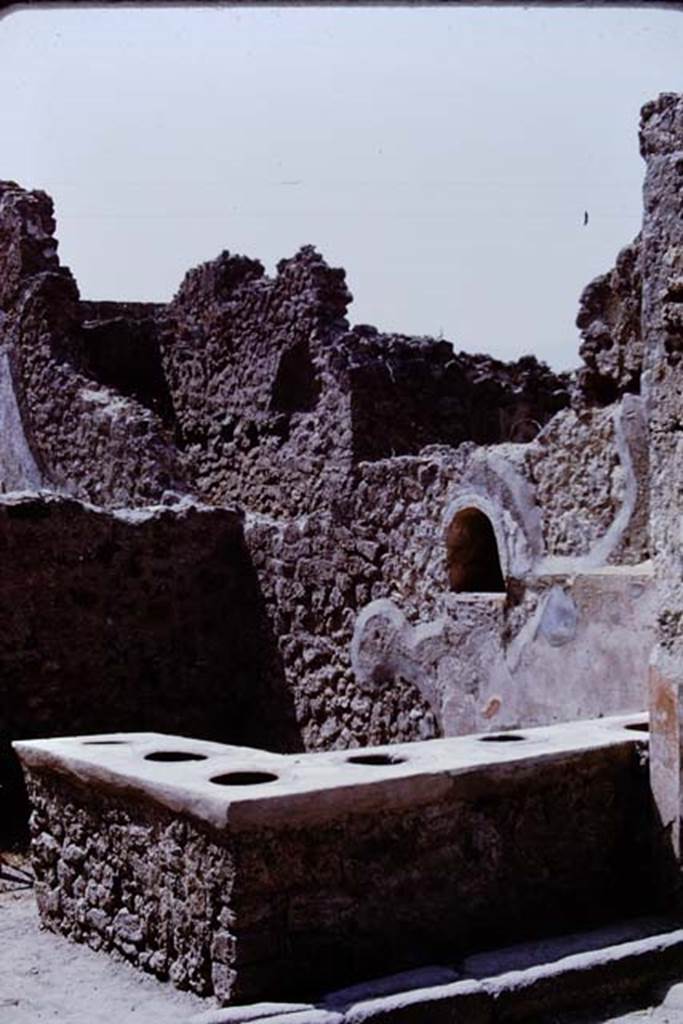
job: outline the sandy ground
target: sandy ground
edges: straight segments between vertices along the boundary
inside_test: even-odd
[[[683,1024],[683,1002],[679,1005],[664,1005],[615,1016],[611,1015],[582,1020],[579,1024]],[[558,1019],[558,1024],[562,1023]]]
[[[177,1024],[188,1024],[194,1015],[216,1008],[215,1002],[181,992],[123,963],[39,928],[37,913],[31,890],[9,891],[0,885],[0,1024]],[[663,1003],[655,1007],[631,1012],[594,1016],[558,1015],[554,1024],[683,1024],[683,987],[681,983],[662,993]]]
[[[0,892],[0,1023],[6,1024],[134,1024],[185,1024],[194,1015],[213,1006],[213,1002],[182,992],[109,957],[73,943],[62,937],[40,930],[34,901],[31,892]]]

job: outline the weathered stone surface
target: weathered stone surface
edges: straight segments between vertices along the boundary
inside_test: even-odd
[[[279,778],[269,792],[211,786],[213,756],[224,772],[231,759],[244,763],[245,752],[196,744],[206,759],[184,786],[179,774],[135,776],[135,736],[120,737],[133,751],[110,761],[103,745],[92,768],[75,741],[21,745],[33,807],[31,822],[38,902],[44,924],[78,941],[96,940],[144,969],[166,976],[177,986],[231,1001],[316,995],[327,988],[477,950],[490,944],[603,922],[627,897],[633,914],[649,908],[653,891],[649,856],[646,772],[638,755],[638,734],[626,731],[622,720],[602,721],[524,734],[528,743],[498,745],[468,739],[400,747],[397,764],[376,768],[340,762],[334,774],[317,756],[282,757],[246,752],[254,762],[260,756]],[[182,849],[182,856],[168,858],[168,846]],[[358,772],[358,795],[348,780]],[[157,737],[172,749],[174,737]]]
[[[5,750],[9,739],[146,726],[223,739],[241,739],[263,744],[292,746],[287,695],[273,683],[266,688],[258,669],[270,643],[261,611],[258,584],[243,543],[240,519],[232,510],[192,506],[111,514],[65,498],[16,496],[0,501],[0,550],[4,572],[0,597],[0,769],[2,808],[10,813],[4,801],[13,797],[14,767]]]
[[[0,194],[0,356],[6,360],[4,378],[10,380],[24,435],[18,443],[26,445],[42,483],[101,505],[142,505],[185,490],[183,468],[178,454],[156,415],[136,402],[100,384],[88,371],[82,332],[82,314],[77,287],[69,271],[58,264],[51,200],[42,192],[27,192],[12,183],[1,183]],[[24,472],[30,483],[31,472],[24,458]],[[2,471],[0,477],[9,476],[11,485],[17,475]]]
[[[425,444],[529,440],[554,413],[569,402],[568,381],[529,356],[509,365],[484,356],[455,354],[449,342],[382,334],[370,327],[349,328],[345,315],[350,297],[342,270],[330,269],[312,247],[305,247],[292,259],[279,262],[276,279],[267,279],[259,262],[228,254],[189,272],[167,313],[160,317],[164,367],[178,424],[178,438],[195,472],[196,486],[210,500],[234,499],[263,514],[293,515],[329,508],[337,495],[347,490],[355,463],[419,451]]]
[[[680,858],[681,773],[682,753],[680,722],[680,700],[683,683],[683,558],[681,518],[683,503],[683,454],[681,450],[681,412],[683,397],[683,367],[680,357],[683,346],[683,321],[681,311],[683,264],[683,96],[664,94],[644,107],[641,116],[640,146],[646,165],[642,238],[643,320],[645,355],[644,379],[650,429],[650,538],[657,581],[658,603],[658,645],[653,653],[652,692],[653,749],[652,782],[660,818],[661,838],[671,858]]]
[[[570,408],[570,381],[529,356],[507,365],[486,356],[457,353],[443,340],[382,334],[369,325],[350,326],[346,315],[350,297],[343,270],[330,268],[313,248],[305,247],[268,278],[259,262],[226,252],[189,272],[169,305],[82,301],[69,271],[58,265],[51,200],[7,182],[0,209],[6,285],[2,294],[0,397],[11,443],[0,457],[0,489],[50,487],[105,508],[165,503],[168,517],[181,516],[180,496],[244,507],[250,598],[242,610],[228,610],[249,640],[248,689],[262,697],[262,710],[245,727],[267,745],[324,749],[415,739],[518,720],[554,720],[576,707],[596,712],[594,685],[552,698],[554,681],[548,681],[540,703],[524,704],[525,685],[509,700],[519,665],[544,671],[534,652],[549,642],[541,629],[548,577],[566,587],[575,574],[606,565],[635,565],[648,557],[646,419],[629,374],[636,357],[621,359],[614,404],[602,409],[576,395]],[[452,603],[447,536],[454,517],[471,507],[490,521],[507,598],[493,614],[475,615],[475,605]],[[374,666],[378,684],[372,698],[351,662],[351,645],[357,620],[377,600],[390,601],[412,629],[441,623],[439,659],[393,658]],[[582,315],[592,338],[600,321],[614,336],[613,352],[635,350],[631,335],[639,294],[639,248],[603,284],[585,292]],[[31,735],[47,726],[60,672],[45,675],[44,664],[76,665],[61,649],[62,620],[56,602],[44,611],[43,641],[54,632],[50,658],[31,659],[14,650],[35,704],[21,723]],[[602,641],[594,630],[585,655],[598,666],[632,654],[638,671],[649,642],[647,600],[626,645],[621,640],[631,624],[630,582],[610,582],[624,617]],[[170,663],[155,621],[147,644],[133,645],[122,664],[133,679],[143,676],[150,665]],[[46,523],[22,563],[38,582],[55,562]],[[78,646],[81,673],[105,678],[99,642]],[[20,599],[13,613],[13,636],[33,636],[31,609]],[[148,616],[157,617],[144,574],[127,582]],[[630,710],[638,684],[605,697],[605,709]],[[183,665],[202,663],[189,630],[176,643]],[[76,593],[80,569],[68,548],[62,575]],[[170,548],[156,571],[172,574],[187,551]],[[503,683],[494,671],[490,687],[478,681],[497,664],[505,667]],[[102,614],[101,592],[92,583],[93,605],[93,621]],[[618,372],[596,357],[596,374]],[[222,632],[218,615],[206,613],[212,631]],[[209,579],[202,607],[211,606]],[[220,651],[219,634],[208,645]]]
[[[576,322],[581,331],[583,340],[579,351],[585,365],[578,373],[579,388],[588,400],[604,405],[612,402],[626,393],[639,393],[643,366],[643,342],[641,326],[642,277],[641,270],[641,246],[639,237],[620,252],[613,269],[590,283],[581,295],[579,312]]]
[[[620,719],[525,733],[526,745],[485,743],[479,738],[400,746],[378,766],[326,761],[326,755],[283,757],[195,742],[200,759],[184,782],[180,763],[148,768],[141,754],[160,747],[173,753],[175,737],[119,735],[119,748],[67,740],[20,744],[34,808],[31,821],[38,900],[43,924],[78,941],[93,941],[180,986],[228,1000],[309,995],[370,976],[429,963],[489,944],[602,922],[628,893],[632,911],[647,909],[652,893],[648,851],[646,772],[638,755],[639,737]],[[215,786],[210,780],[233,765],[258,764],[260,758],[276,778],[271,787]],[[182,752],[193,750],[193,740],[180,740]]]
[[[84,365],[100,383],[134,399],[159,416],[167,427],[176,430],[176,422],[163,370],[158,336],[159,326],[158,320],[164,309],[162,304],[140,303],[91,302],[82,301],[79,308],[83,317],[82,337]]]

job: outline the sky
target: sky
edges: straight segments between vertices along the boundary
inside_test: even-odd
[[[314,244],[332,266],[344,266],[354,299],[348,318],[401,333],[445,337],[459,349],[511,359],[531,352],[560,370],[578,365],[579,336],[574,324],[580,292],[593,277],[610,269],[618,251],[639,232],[643,168],[636,139],[640,106],[663,91],[683,91],[683,11],[653,9],[442,7],[147,7],[11,9],[0,17],[0,177],[49,192],[55,202],[61,260],[73,270],[84,299],[170,300],[187,270],[227,249],[261,259],[269,273],[303,244]]]

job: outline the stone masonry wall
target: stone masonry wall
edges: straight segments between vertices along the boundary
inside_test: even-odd
[[[643,366],[643,343],[641,325],[642,283],[642,262],[641,241],[639,236],[619,253],[615,266],[610,272],[594,279],[584,290],[580,299],[580,307],[576,322],[581,331],[583,341],[579,351],[585,365],[579,370],[578,381],[581,392],[589,401],[604,405],[614,401],[625,393],[639,393]]]
[[[647,558],[645,478],[639,398],[628,397],[635,406],[633,426],[629,409],[586,411],[582,422],[571,409],[559,415],[532,445],[425,449],[419,457],[403,457],[363,464],[356,471],[351,498],[334,504],[329,513],[282,523],[255,515],[247,516],[246,534],[282,659],[282,667],[307,749],[426,738],[446,728],[449,733],[497,727],[503,717],[510,725],[642,708],[646,701],[644,678],[651,637],[652,620],[649,578],[614,577],[585,583],[576,607],[570,594],[576,574],[617,561],[625,567]],[[501,608],[483,598],[476,630],[469,619],[474,610],[449,593],[446,539],[450,510],[457,501],[478,503],[495,519],[504,574],[512,579]],[[400,616],[399,634],[412,626],[432,637],[419,650],[397,658],[371,688],[351,658],[354,630],[368,608],[378,601],[390,601]],[[543,656],[536,633],[543,615],[554,615],[554,587],[567,588],[573,626],[560,653],[551,646]],[[629,658],[628,685],[603,688],[604,706],[593,703],[600,690],[584,662],[584,652],[596,672]],[[450,666],[449,689],[463,691],[445,720],[442,713],[443,695],[435,694],[431,679],[435,665]],[[609,627],[595,611],[599,593],[609,591],[614,621]],[[470,689],[480,716],[489,698],[497,695],[496,714],[473,721],[468,705]],[[566,660],[565,685],[558,685],[556,656]],[[603,624],[590,636],[590,620]],[[622,434],[623,446],[616,444],[615,430]]]
[[[642,239],[643,321],[645,356],[644,388],[649,414],[650,436],[650,534],[658,593],[657,644],[653,653],[651,674],[652,782],[663,838],[669,853],[680,858],[681,778],[683,755],[683,562],[681,515],[683,504],[683,256],[683,95],[663,94],[643,108],[641,115],[640,148],[646,164]],[[680,876],[671,883],[681,893]]]
[[[83,790],[76,799],[54,776],[27,778],[32,808],[31,820],[32,846],[37,878],[35,892],[41,917],[46,926],[95,949],[110,952],[180,987],[205,995],[229,983],[230,954],[234,945],[232,896],[235,874],[234,855],[228,842],[218,843],[203,830],[162,808],[94,795],[90,800]]]
[[[547,556],[597,557],[597,561],[610,564],[636,564],[649,558],[648,522],[649,504],[648,471],[648,445],[646,411],[640,397],[630,396],[605,408],[578,406],[558,414],[526,449],[524,455],[525,472],[533,486],[540,517],[545,548]],[[605,541],[619,523],[619,535],[611,545]]]
[[[350,376],[354,460],[360,462],[418,453],[425,445],[442,444],[456,446],[468,440],[481,444],[530,440],[555,413],[569,403],[568,375],[557,375],[531,356],[506,364],[487,356],[455,352],[448,341],[381,334],[371,327],[355,328],[344,340]]]
[[[26,192],[13,183],[0,183],[0,356],[5,357],[4,373],[18,410],[13,429],[22,436],[13,442],[13,447],[26,446],[42,483],[101,505],[138,505],[161,500],[165,493],[184,490],[182,465],[157,416],[136,402],[99,384],[87,371],[82,335],[82,315],[77,288],[69,270],[58,265],[51,200],[43,192]]]
[[[265,610],[277,640],[278,660],[273,669],[291,697],[297,727],[306,749],[325,749],[429,738],[437,733],[434,716],[414,685],[398,678],[379,701],[373,701],[359,688],[350,665],[350,646],[356,614],[370,598],[382,590],[380,562],[383,549],[373,540],[363,540],[361,531],[334,522],[330,516],[315,515],[281,523],[251,514],[245,523],[245,536],[261,583]]]
[[[197,488],[206,499],[216,502],[236,502],[265,514],[294,515],[325,504],[349,472],[351,445],[348,398],[334,380],[332,339],[346,328],[345,311],[349,296],[342,271],[329,268],[310,246],[279,265],[276,279],[267,279],[259,262],[226,254],[189,272],[169,308],[162,327],[163,360],[182,448],[193,469]]]
[[[508,365],[487,357],[455,353],[448,342],[381,334],[370,325],[349,329],[345,314],[350,297],[342,270],[330,269],[312,248],[305,247],[292,259],[281,261],[275,279],[266,278],[260,262],[226,254],[189,272],[169,308],[160,318],[164,365],[178,427],[178,439],[195,471],[196,487],[211,501],[235,500],[259,514],[292,517],[326,508],[350,487],[352,466],[358,462],[419,451],[425,444],[529,439],[569,400],[567,377],[556,375],[530,356]]]
[[[147,303],[93,302],[80,301],[80,310],[83,317],[82,337],[84,365],[99,383],[135,400],[158,415],[166,427],[175,431],[176,424],[171,400],[163,370],[159,339],[159,324],[164,308],[163,304]]]
[[[652,512],[650,520],[655,564],[662,603],[660,618],[660,645],[677,660],[683,648],[683,555],[681,550],[680,511],[683,504],[683,482],[681,453],[683,385],[683,160],[683,97],[665,94],[642,110],[641,149],[647,165],[643,238],[644,307],[643,319],[647,329],[647,398],[650,417],[651,471],[650,479]]]
[[[0,734],[14,738],[133,728],[153,728],[224,740],[251,737],[257,742],[282,743],[288,717],[285,695],[273,687],[265,710],[259,680],[259,653],[269,642],[262,627],[258,586],[244,548],[240,520],[233,511],[194,506],[112,515],[68,499],[21,497],[0,501],[0,549],[4,573],[0,600]]]
[[[187,491],[217,505],[237,503],[247,509],[247,536],[252,565],[254,675],[265,687],[262,713],[253,724],[266,745],[329,747],[425,738],[443,729],[440,706],[409,672],[398,671],[371,697],[353,673],[351,646],[358,617],[372,601],[391,600],[411,627],[443,617],[448,588],[444,532],[452,505],[477,495],[496,527],[504,575],[515,581],[502,616],[484,614],[488,629],[501,626],[498,647],[529,631],[539,602],[522,583],[547,558],[573,559],[582,565],[635,564],[647,558],[647,453],[640,399],[632,394],[604,409],[576,397],[570,409],[568,381],[528,356],[512,364],[455,352],[446,341],[383,335],[369,326],[350,328],[345,316],[350,297],[342,270],[331,269],[310,246],[282,263],[271,280],[259,262],[227,253],[189,272],[170,305],[81,302],[73,278],[57,261],[51,200],[7,182],[0,189],[1,320],[0,325],[0,425],[6,424],[10,441],[0,459],[0,490],[51,487],[104,507],[163,503],[170,508]],[[617,276],[584,297],[583,311],[592,324],[610,324],[627,349],[632,315],[639,258],[620,257]],[[466,680],[484,668],[477,657],[458,658]],[[187,557],[180,539],[164,570]],[[40,539],[54,567],[48,527]],[[79,565],[67,554],[68,573],[78,575]],[[461,655],[469,648],[462,636],[453,640]]]

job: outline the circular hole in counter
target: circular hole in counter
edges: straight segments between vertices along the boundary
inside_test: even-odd
[[[347,763],[360,765],[383,766],[389,766],[404,763],[407,759],[404,757],[383,753],[378,753],[374,754],[365,754],[355,755],[347,758]]]
[[[649,732],[649,722],[642,722],[636,723],[628,724],[624,726],[625,729],[630,731],[645,732]]]
[[[258,785],[273,782],[278,780],[278,776],[269,772],[253,771],[236,771],[219,775],[211,778],[210,781],[215,784],[229,786],[239,786]]]
[[[206,755],[182,751],[158,751],[147,754],[144,759],[150,761],[168,763],[198,761],[202,761],[207,759]]]
[[[490,734],[479,737],[479,740],[483,742],[504,742],[521,741],[525,739],[525,737],[521,735],[513,733],[499,733],[497,734]]]
[[[82,741],[83,745],[125,745],[127,741],[119,740],[90,740],[86,741]]]

